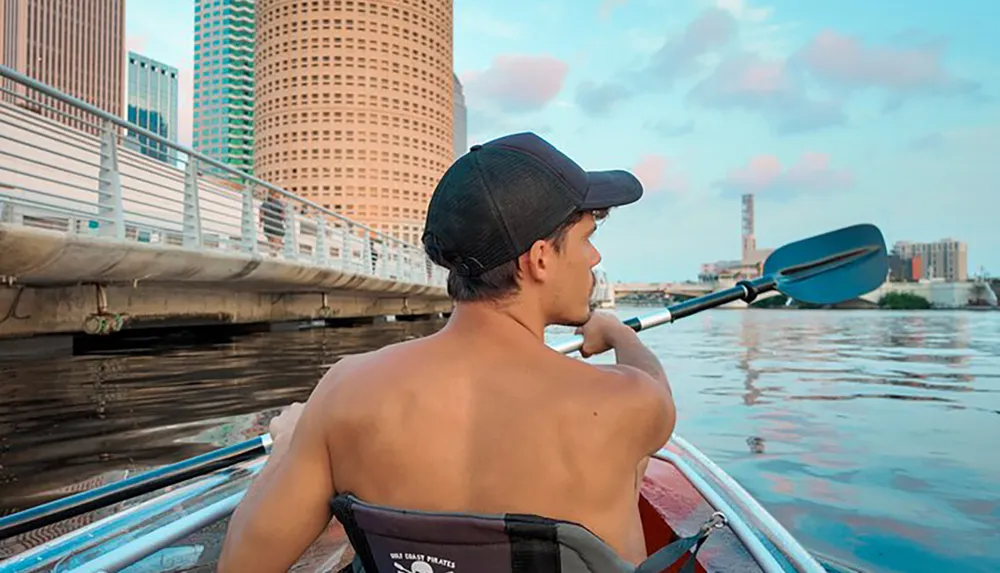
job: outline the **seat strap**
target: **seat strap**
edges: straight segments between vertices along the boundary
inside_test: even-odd
[[[726,518],[722,513],[716,512],[696,533],[690,536],[678,539],[657,551],[636,567],[633,573],[660,573],[679,561],[693,546],[695,550],[682,569],[680,573],[693,573],[695,569],[696,557],[698,552],[704,543],[714,530],[725,526]]]
[[[359,557],[355,556],[348,564],[336,573],[367,573]]]
[[[330,504],[333,514],[344,528],[350,542],[355,553],[355,557],[350,566],[355,573],[361,573],[371,569],[370,573],[377,573],[378,571],[373,558],[366,534],[358,525],[355,519],[353,507],[356,498],[349,494],[335,496]]]

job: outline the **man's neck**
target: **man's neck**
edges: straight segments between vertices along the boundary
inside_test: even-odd
[[[457,303],[445,329],[450,330],[475,332],[483,328],[494,334],[522,337],[526,334],[543,343],[546,324],[541,313],[520,302],[505,302],[501,303],[483,302],[462,302]]]

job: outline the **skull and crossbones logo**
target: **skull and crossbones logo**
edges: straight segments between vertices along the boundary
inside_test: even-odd
[[[394,562],[396,569],[402,573],[435,573],[431,565],[423,561],[416,561],[412,563],[410,569],[397,562]],[[446,573],[454,573],[452,570]]]

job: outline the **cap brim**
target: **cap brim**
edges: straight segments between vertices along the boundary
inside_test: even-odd
[[[637,201],[642,197],[643,191],[641,182],[629,172],[621,170],[613,170],[609,171],[593,171],[587,172],[589,184],[587,193],[580,208],[589,210],[594,209],[604,209],[626,205]]]

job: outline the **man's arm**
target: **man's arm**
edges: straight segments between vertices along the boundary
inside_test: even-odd
[[[623,328],[614,330],[609,341],[615,352],[617,365],[633,370],[630,377],[634,379],[635,399],[640,445],[651,456],[668,442],[676,423],[676,411],[669,382],[660,360],[641,341],[636,332],[623,324]]]
[[[231,518],[218,567],[219,572],[269,571],[287,571],[324,530],[332,518],[328,503],[335,491],[324,428],[322,401],[309,400],[292,432],[278,435],[272,449],[271,456],[260,474],[254,481]]]
[[[628,412],[627,427],[622,429],[625,433],[622,437],[640,449],[642,457],[652,455],[668,441],[676,423],[676,412],[668,379],[659,360],[641,341],[636,333],[611,313],[604,311],[595,311],[589,322],[578,330],[585,337],[581,354],[585,357],[614,349],[617,365],[600,367],[617,379],[624,410]]]
[[[615,329],[609,336],[610,346],[614,349],[617,364],[624,365],[638,369],[650,376],[670,394],[670,386],[664,369],[660,361],[653,352],[648,349],[641,341],[637,333],[623,323],[621,328]]]

